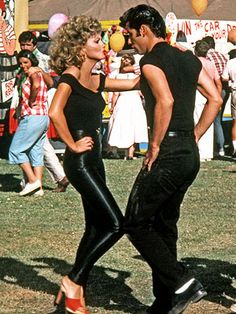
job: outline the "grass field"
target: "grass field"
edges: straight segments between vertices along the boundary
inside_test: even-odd
[[[65,193],[56,194],[51,191],[55,187],[46,171],[43,183],[45,193],[44,197],[18,197],[21,174],[17,166],[9,166],[5,160],[0,160],[0,226],[1,230],[0,247],[0,314],[7,314],[14,313],[35,314],[63,313],[62,306],[55,310],[53,306],[53,301],[60,284],[61,277],[69,271],[74,260],[78,242],[83,232],[84,225],[82,208],[80,196],[70,185]],[[215,161],[202,163],[198,177],[188,192],[182,206],[179,228],[180,239],[178,243],[179,253],[179,258],[186,262],[192,270],[205,286],[208,292],[208,296],[197,304],[191,305],[185,313],[190,314],[230,313],[229,308],[231,304],[236,302],[236,237],[235,233],[236,201],[236,164],[232,161]],[[128,313],[145,313],[146,305],[150,305],[153,299],[151,287],[151,274],[149,268],[125,236],[117,244],[98,261],[91,273],[87,294],[88,307],[91,313],[109,314]],[[141,158],[133,161],[115,160],[105,160],[108,184],[123,212],[135,177],[141,164]]]

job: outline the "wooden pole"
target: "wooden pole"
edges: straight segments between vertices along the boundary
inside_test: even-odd
[[[17,39],[16,51],[17,50],[18,52],[20,49],[19,45],[18,40],[19,35],[24,31],[28,30],[29,18],[28,0],[15,0],[15,27],[14,27]]]

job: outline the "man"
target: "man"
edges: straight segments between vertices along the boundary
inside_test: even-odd
[[[177,222],[179,217],[180,205],[187,190],[197,175],[200,163],[197,142],[211,124],[220,108],[222,100],[212,80],[203,69],[200,61],[189,51],[184,52],[168,45],[166,41],[166,26],[158,11],[148,5],[139,5],[125,12],[121,18],[121,25],[128,30],[132,47],[139,53],[144,55],[140,62],[141,71],[140,86],[145,99],[148,120],[151,132],[148,151],[145,157],[143,167],[137,178],[132,190],[128,203],[124,227],[132,242],[152,269],[153,279],[153,289],[156,299],[151,307],[147,311],[148,313],[169,314],[181,314],[190,303],[198,301],[207,294],[200,282],[189,275],[184,266],[177,261]],[[198,123],[194,128],[193,114],[197,85],[208,100]]]
[[[198,57],[202,64],[202,65],[213,80],[219,93],[221,93],[222,85],[220,77],[216,68],[215,64],[206,58],[206,55],[209,48],[208,44],[202,40],[198,40],[195,44],[194,50],[194,54]],[[214,155],[214,124],[212,124],[201,138],[198,143],[199,153],[200,157],[200,161],[204,161],[213,159]],[[194,120],[196,124],[200,116],[205,105],[206,98],[197,90],[196,96],[194,114]]]
[[[215,147],[215,157],[219,156],[221,157],[225,155],[224,146],[225,139],[222,124],[222,120],[223,110],[228,98],[228,91],[227,84],[222,84],[222,88],[221,95],[223,100],[223,104],[222,108],[218,113],[215,119],[214,124]],[[227,62],[227,58],[221,53],[215,50],[215,42],[214,38],[210,36],[205,36],[202,40],[208,44],[209,49],[207,53],[206,58],[214,63],[221,79],[225,67]]]
[[[235,158],[236,156],[236,49],[234,49],[229,52],[229,55],[230,59],[227,63],[224,69],[224,71],[222,75],[222,79],[225,81],[229,81],[229,85],[231,90],[231,111],[233,120],[232,123],[231,136],[233,148],[232,156]]]
[[[53,181],[57,183],[57,187],[52,191],[57,192],[65,192],[69,182],[65,174],[62,166],[54,150],[47,137],[46,138],[44,148],[44,163]],[[37,39],[35,35],[30,31],[25,31],[20,34],[19,39],[20,48],[32,51],[37,58],[39,62],[39,69],[43,72],[44,79],[47,85],[51,85],[51,81],[52,79],[49,73],[50,71],[48,63],[50,57],[42,53],[37,49]]]

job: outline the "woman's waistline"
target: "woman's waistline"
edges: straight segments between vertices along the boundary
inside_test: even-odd
[[[100,132],[100,128],[96,128],[96,129],[85,130],[85,129],[72,130],[71,133],[74,140],[78,140],[86,136],[92,136],[90,137],[95,138],[99,136]]]

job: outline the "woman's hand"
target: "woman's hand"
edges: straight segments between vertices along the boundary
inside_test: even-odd
[[[78,153],[82,153],[86,151],[91,151],[93,147],[94,143],[91,137],[83,137],[83,138],[75,142],[75,147],[73,148],[73,152]]]
[[[41,72],[42,74],[42,69],[39,67],[30,67],[28,70],[28,75],[29,77],[34,74],[37,73]]]
[[[110,110],[109,108],[109,112],[112,116],[114,110],[114,106],[111,106]]]

